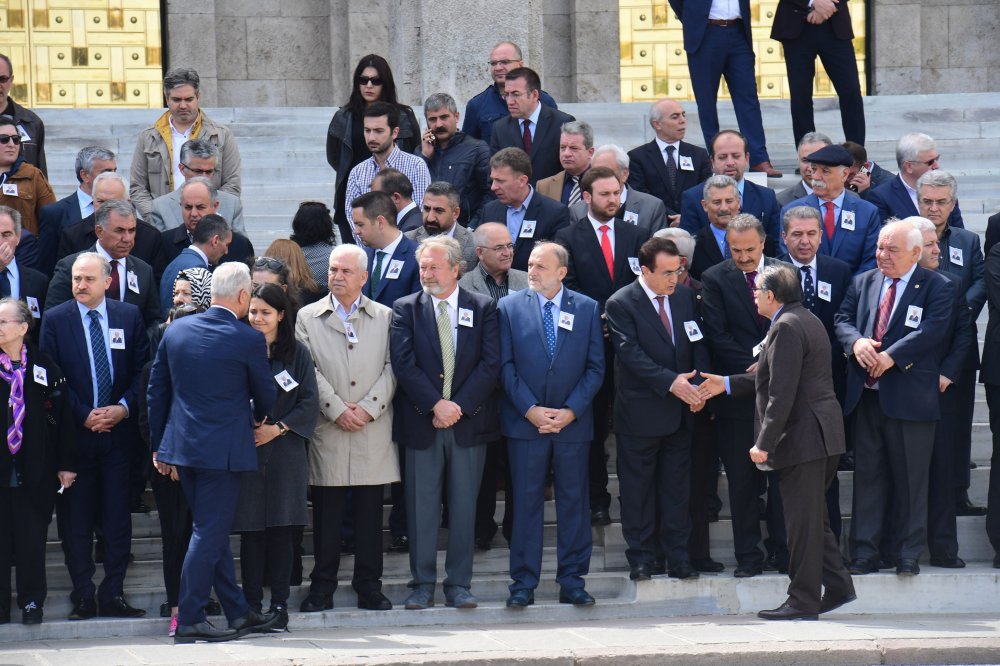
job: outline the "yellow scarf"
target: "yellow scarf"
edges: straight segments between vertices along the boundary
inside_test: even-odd
[[[173,132],[170,125],[169,118],[169,111],[165,111],[153,126],[158,131],[167,147],[170,168],[168,169],[170,188],[171,193],[174,189],[173,174],[172,136]],[[198,117],[192,128],[190,135],[189,140],[194,140],[198,138],[202,124],[203,115],[200,110]]]

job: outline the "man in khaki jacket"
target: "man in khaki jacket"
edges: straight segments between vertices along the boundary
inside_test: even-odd
[[[144,220],[150,216],[153,199],[174,191],[185,181],[185,174],[180,171],[180,149],[188,140],[207,139],[219,148],[218,164],[213,172],[193,174],[211,178],[219,189],[238,197],[241,192],[241,159],[237,143],[228,127],[212,121],[200,108],[200,77],[194,69],[176,68],[169,71],[164,79],[164,93],[167,109],[154,124],[139,134],[130,172],[130,198]]]
[[[352,585],[358,596],[358,608],[373,610],[390,610],[393,604],[381,593],[382,555],[382,505],[384,484],[400,481],[397,447],[392,442],[392,399],[397,384],[390,365],[389,338],[392,310],[362,295],[362,289],[368,279],[366,254],[359,246],[346,244],[336,247],[330,255],[328,281],[330,296],[302,308],[297,316],[296,337],[310,349],[316,368],[321,414],[309,450],[311,496],[313,504],[315,562],[310,592],[299,608],[303,613],[331,609],[338,579],[341,524],[349,490],[352,498],[356,548]]]

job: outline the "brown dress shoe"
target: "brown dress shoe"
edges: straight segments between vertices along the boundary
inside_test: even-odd
[[[773,167],[769,161],[765,161],[751,167],[751,171],[758,172],[763,172],[769,177],[779,178],[783,176],[782,172]]]

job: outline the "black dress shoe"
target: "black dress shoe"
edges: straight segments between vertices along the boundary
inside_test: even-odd
[[[855,471],[855,461],[853,452],[849,452],[841,456],[841,457],[838,463],[838,471]]]
[[[138,501],[132,505],[131,509],[131,513],[138,513],[147,514],[151,512],[151,508],[142,501]]]
[[[763,574],[763,569],[762,565],[737,565],[737,566],[734,572],[734,577],[739,578],[748,578]]]
[[[42,623],[43,619],[43,609],[33,602],[22,610],[22,625],[38,625]]]
[[[710,558],[704,559],[696,559],[691,561],[691,565],[699,572],[714,573],[718,573],[725,570],[725,565]]]
[[[0,625],[6,624],[10,623],[11,619],[10,608],[6,608],[0,609]]]
[[[186,644],[195,643],[199,641],[208,642],[218,642],[232,640],[239,637],[236,631],[228,628],[226,629],[216,628],[210,621],[206,621],[190,625],[178,625],[174,638],[174,644]]]
[[[218,601],[210,597],[204,608],[206,615],[211,616],[221,616],[223,613],[221,605]]]
[[[526,607],[534,604],[534,595],[532,590],[516,590],[510,594],[506,602],[506,607],[517,609]]]
[[[877,564],[870,559],[856,558],[850,562],[847,568],[850,574],[855,575],[864,575],[877,572],[878,568]]]
[[[765,561],[763,565],[764,571],[774,572],[775,571],[782,574],[788,573],[788,562],[783,559],[779,559],[776,555],[770,555]]]
[[[699,572],[688,562],[684,562],[682,561],[670,567],[667,572],[669,577],[682,580],[695,579],[699,578]]]
[[[602,508],[597,508],[591,510],[591,524],[594,526],[606,526],[611,524],[611,518],[608,509]]]
[[[334,607],[332,595],[326,595],[314,593],[310,593],[302,602],[300,606],[300,611],[308,613],[314,612],[318,612],[331,609]]]
[[[393,536],[387,551],[401,553],[409,552],[409,544],[407,536]]]
[[[594,598],[582,587],[568,589],[564,587],[560,589],[559,599],[559,603],[570,604],[577,606],[592,606],[596,603]]]
[[[487,538],[484,537],[480,538],[475,538],[475,546],[476,550],[481,551],[490,551],[492,548],[492,538]]]
[[[340,549],[341,555],[354,555],[356,551],[356,546],[354,541],[348,540],[342,540],[341,542]]]
[[[974,505],[969,499],[965,499],[957,504],[956,509],[956,516],[985,516],[987,512],[986,507],[978,506]]]
[[[913,576],[920,573],[920,569],[917,560],[906,558],[901,559],[896,567],[896,574],[904,576]]]
[[[261,614],[254,610],[250,610],[247,615],[230,622],[230,629],[235,630],[237,639],[250,633],[269,633],[280,619],[278,615],[273,613]]]
[[[168,600],[160,604],[159,611],[159,616],[162,618],[170,618],[172,615],[172,608]]]
[[[269,609],[268,614],[276,616],[276,620],[273,625],[271,625],[267,632],[272,633],[281,633],[287,631],[289,618],[286,604],[272,604]]]
[[[800,620],[813,621],[818,619],[817,613],[809,613],[796,609],[788,604],[784,603],[776,609],[759,611],[757,615],[759,618],[767,620]]]
[[[138,609],[129,605],[123,596],[117,596],[106,602],[101,602],[99,606],[99,616],[106,617],[137,618],[147,615],[145,609]]]
[[[358,594],[357,607],[360,609],[378,611],[387,611],[393,608],[392,602],[383,594],[379,590],[365,594]]]
[[[97,616],[97,606],[93,599],[87,599],[89,600],[80,601],[75,604],[68,617],[68,620],[84,620],[91,619]]]
[[[629,576],[631,581],[641,581],[650,580],[652,574],[650,565],[647,563],[641,563],[631,567]]]
[[[931,557],[929,561],[930,565],[935,567],[957,569],[966,567],[966,563],[960,557],[954,556],[956,557]]]
[[[651,570],[652,575],[665,575],[667,571],[665,558],[658,557],[654,559],[654,561]]]
[[[823,596],[820,605],[819,613],[825,613],[836,609],[846,604],[857,600],[857,597],[855,593],[851,593],[844,595],[832,595],[828,593]]]

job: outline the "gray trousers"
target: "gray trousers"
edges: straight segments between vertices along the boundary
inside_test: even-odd
[[[448,513],[448,536],[445,567],[446,577],[443,583],[445,594],[453,587],[469,588],[471,584],[474,550],[476,505],[486,454],[486,445],[482,443],[469,447],[458,446],[452,428],[438,430],[435,440],[429,448],[421,450],[407,448],[405,452],[405,488],[411,574],[410,588],[434,587],[437,580],[437,543],[442,511],[442,493],[447,491]]]

